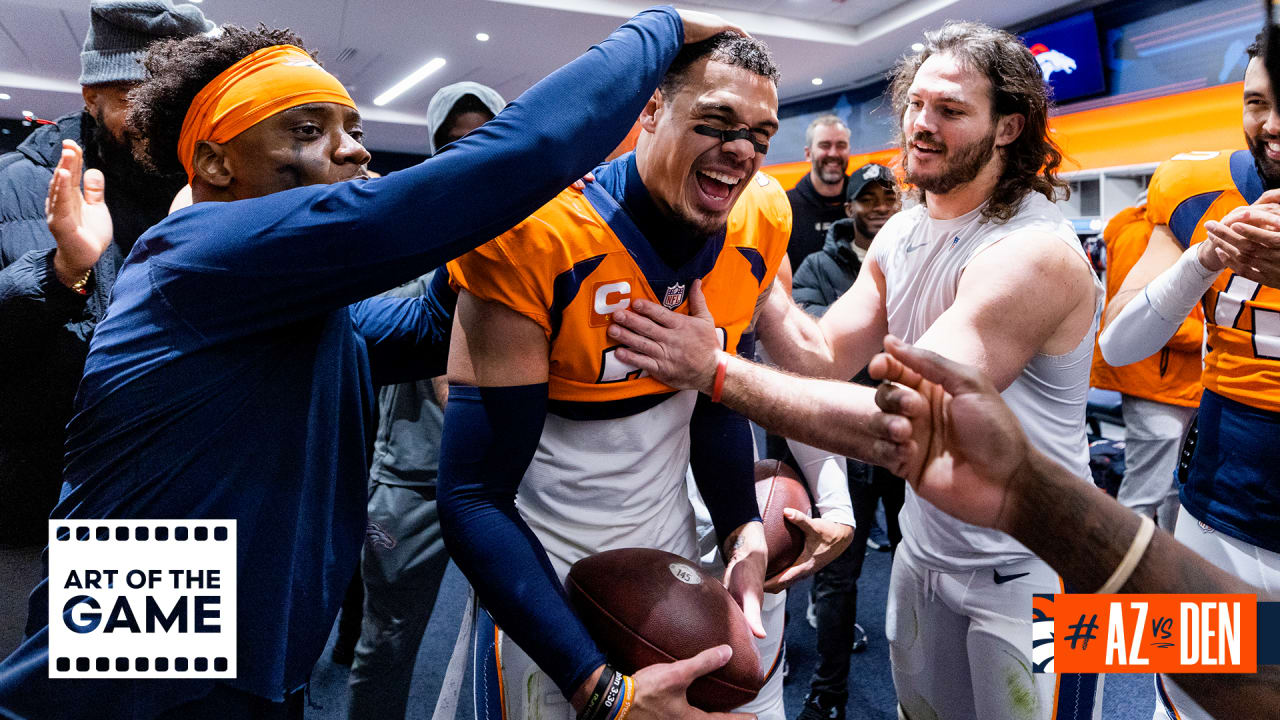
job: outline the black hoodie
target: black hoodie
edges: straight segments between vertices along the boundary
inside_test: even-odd
[[[806,174],[793,189],[787,192],[793,214],[792,232],[787,254],[793,269],[809,255],[820,250],[823,246],[829,226],[834,222],[845,217],[845,189],[848,177],[837,195],[830,197],[820,195],[813,186],[810,174]]]

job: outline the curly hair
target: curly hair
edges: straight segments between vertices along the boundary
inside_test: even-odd
[[[149,46],[144,62],[147,78],[129,94],[130,106],[126,123],[136,135],[134,150],[137,160],[146,167],[161,174],[184,172],[177,150],[179,135],[188,110],[196,95],[218,75],[243,58],[261,49],[278,45],[295,45],[305,50],[301,38],[288,29],[274,29],[261,24],[254,30],[227,24],[217,36],[196,36],[160,40]]]
[[[1016,139],[1000,149],[1004,157],[1004,166],[989,201],[982,211],[984,219],[1002,223],[1012,218],[1028,192],[1039,192],[1051,201],[1069,196],[1068,184],[1056,175],[1063,159],[1061,150],[1049,134],[1050,89],[1034,56],[1016,36],[980,23],[949,21],[938,30],[926,33],[923,50],[900,60],[891,74],[890,93],[899,128],[902,161],[905,168],[907,130],[902,124],[910,87],[923,62],[934,54],[947,54],[959,60],[965,68],[985,74],[991,84],[993,96],[992,117],[1020,114],[1025,118],[1024,128]]]
[[[686,45],[680,50],[658,87],[664,96],[669,96],[677,92],[687,79],[687,72],[694,63],[704,58],[745,69],[757,75],[769,78],[776,87],[780,80],[780,74],[775,61],[767,45],[758,39],[742,36],[729,32],[723,32],[704,40]]]

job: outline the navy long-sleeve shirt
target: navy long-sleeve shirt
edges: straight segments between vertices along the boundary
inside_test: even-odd
[[[174,214],[139,239],[116,281],[111,307],[94,335],[68,436],[64,490],[54,518],[235,518],[238,523],[238,677],[228,685],[276,700],[304,684],[321,650],[355,568],[364,532],[368,449],[373,428],[374,380],[393,382],[431,374],[425,365],[441,332],[421,299],[364,299],[419,275],[507,230],[593,166],[615,146],[638,115],[683,42],[683,26],[673,9],[660,8],[640,14],[582,56],[541,81],[484,126],[418,166],[378,179],[299,188],[245,201],[197,204]],[[47,629],[43,627],[45,586],[32,597],[34,635],[0,667],[0,713],[49,716],[55,692],[59,707],[91,702],[103,717],[147,716],[208,690],[208,681],[121,682],[46,680]]]

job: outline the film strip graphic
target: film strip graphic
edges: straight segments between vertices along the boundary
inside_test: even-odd
[[[49,522],[49,678],[234,678],[236,674],[236,526],[233,520],[58,520]]]

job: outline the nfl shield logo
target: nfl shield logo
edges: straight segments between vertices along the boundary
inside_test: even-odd
[[[663,306],[672,311],[676,308],[683,302],[685,295],[685,285],[677,283],[668,287],[663,300]]]

